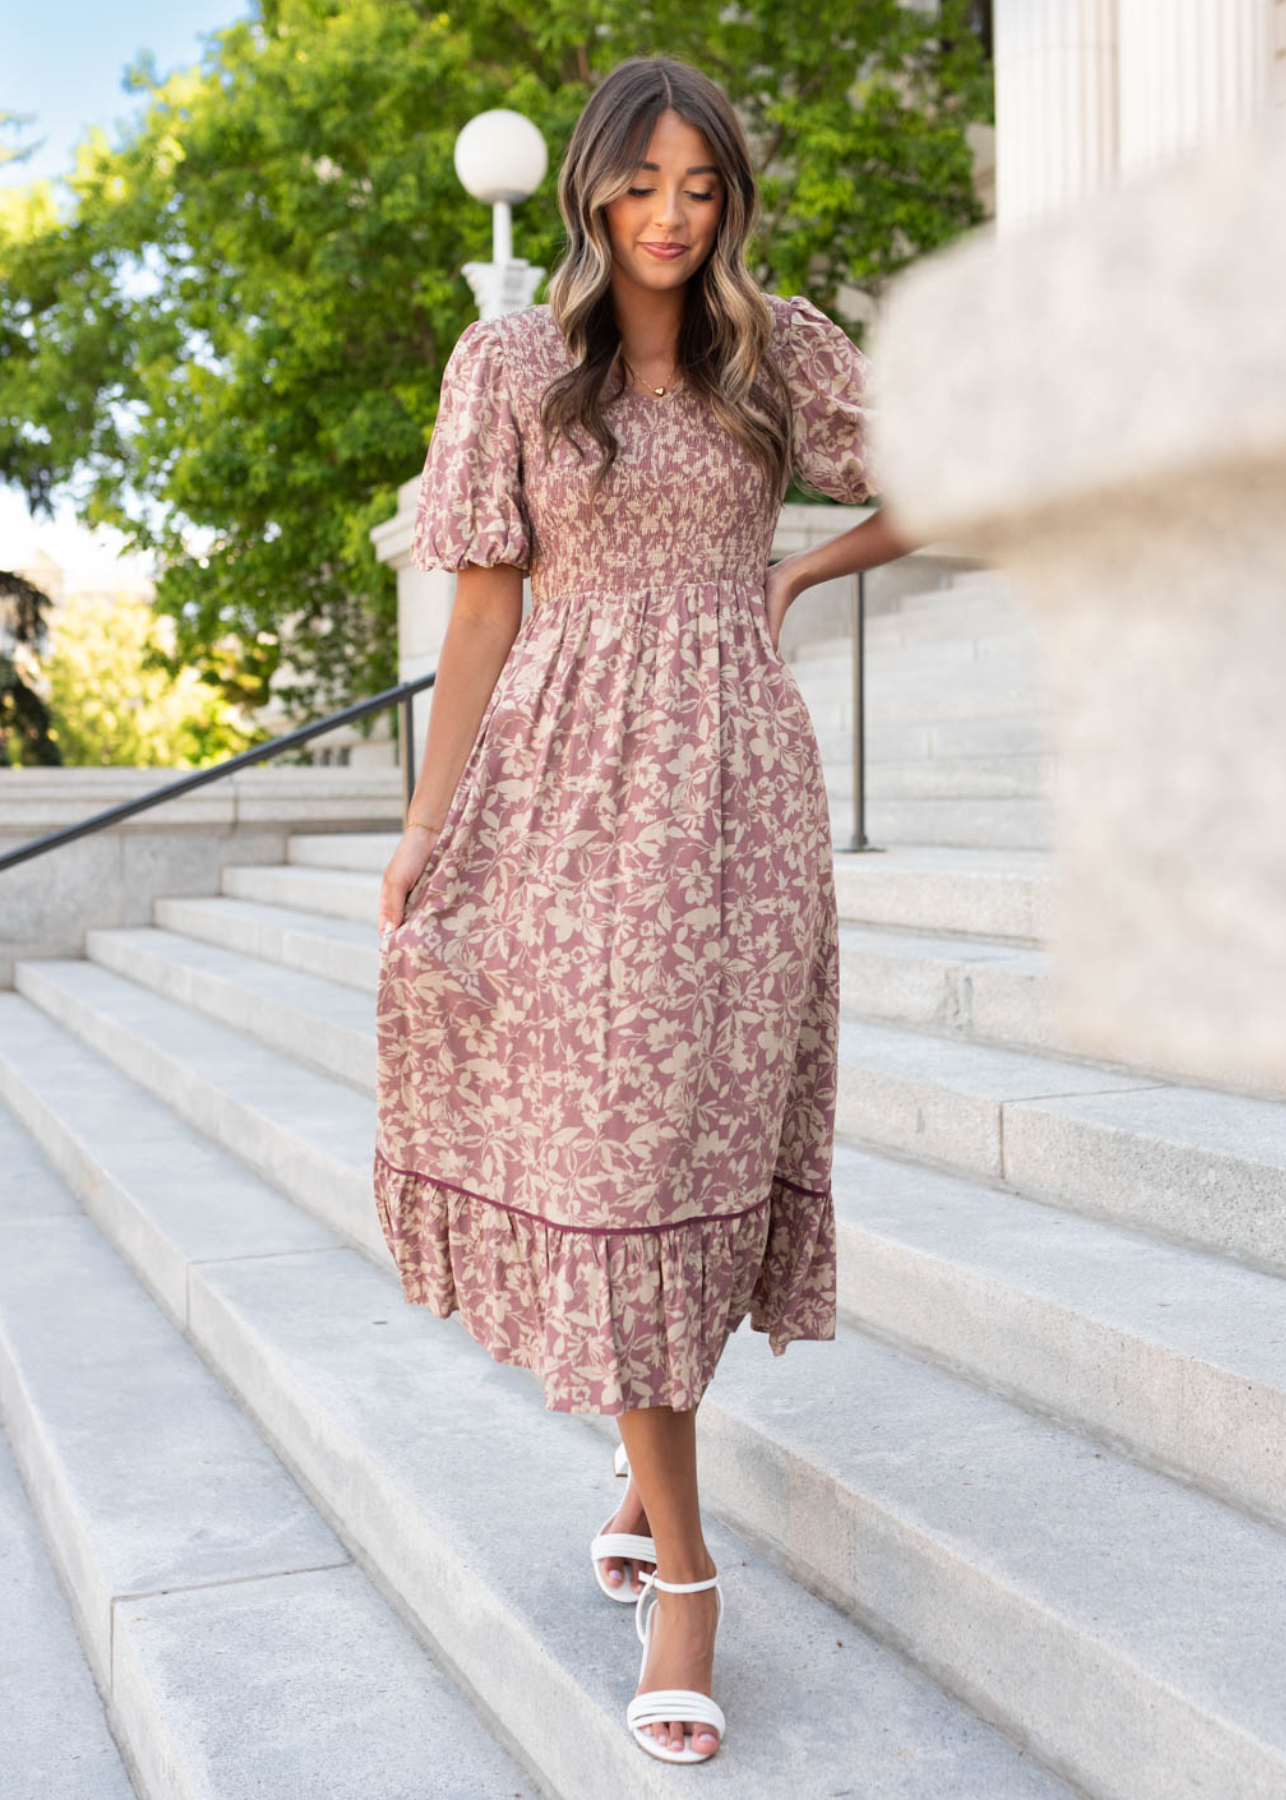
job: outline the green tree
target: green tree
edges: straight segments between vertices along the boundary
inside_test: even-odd
[[[147,602],[131,597],[86,596],[74,599],[61,608],[42,669],[54,734],[68,766],[205,766],[249,746],[264,735],[255,728],[247,730],[216,686],[191,667],[170,673],[172,622],[157,618]]]
[[[0,571],[0,766],[25,765],[57,765],[62,759],[54,736],[48,708],[33,679],[40,655],[48,643],[49,630],[46,614],[52,603],[49,595],[18,572]]]
[[[161,80],[146,59],[129,73],[144,110],[119,144],[93,134],[80,148],[64,208],[40,188],[0,209],[0,478],[17,484],[36,508],[76,475],[86,521],[112,523],[159,559],[158,606],[175,620],[175,665],[218,666],[240,699],[262,700],[286,643],[300,709],[335,705],[386,683],[394,673],[395,591],[366,534],[393,510],[396,485],[417,471],[431,428],[442,364],[473,308],[460,265],[490,255],[490,216],[461,193],[451,161],[456,132],[479,109],[505,103],[534,119],[551,147],[550,175],[519,216],[522,254],[550,268],[561,252],[553,179],[562,147],[595,79],[625,56],[661,46],[707,69],[735,98],[751,139],[767,205],[753,266],[765,288],[808,292],[833,311],[843,282],[876,295],[899,268],[979,222],[966,126],[991,114],[989,70],[965,0],[944,0],[937,20],[892,0],[818,0],[805,11],[758,0],[731,10],[720,0],[519,4],[492,0],[446,11],[410,0],[262,0],[252,18],[211,36],[201,66]],[[230,668],[229,636],[244,648]]]

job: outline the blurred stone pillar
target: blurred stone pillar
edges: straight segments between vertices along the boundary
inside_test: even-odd
[[[1251,125],[1267,107],[1286,105],[1286,0],[993,0],[996,111],[996,235],[1074,205],[1126,177],[1144,174],[1184,153]]]
[[[996,235],[1083,200],[1117,180],[1116,0],[993,0],[996,133]]]
[[[1274,0],[1126,0],[1119,11],[1119,150],[1122,176],[1133,176],[1252,123],[1268,104]]]
[[[417,474],[399,486],[396,514],[370,531],[377,558],[395,570],[398,596],[398,680],[404,682],[423,676],[436,667],[453,606],[457,577],[452,571],[416,569],[411,562],[411,545],[421,477]],[[423,759],[432,692],[430,688],[414,697],[414,764],[418,771]],[[524,612],[530,604],[530,584],[525,579],[523,591]]]
[[[946,539],[1007,570],[1034,617],[1059,773],[1054,792],[1057,888],[1054,999],[1061,1041],[1072,1050],[1165,1073],[1286,1095],[1286,358],[1282,352],[1282,299],[1286,284],[1286,112],[1273,109],[1251,129],[1002,240],[965,240],[907,270],[889,292],[869,346],[884,393],[875,446],[891,515],[917,540]]]

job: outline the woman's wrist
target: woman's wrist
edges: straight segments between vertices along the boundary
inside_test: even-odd
[[[409,819],[406,820],[406,828],[436,833],[441,831],[442,827],[438,825],[432,825],[425,822]]]

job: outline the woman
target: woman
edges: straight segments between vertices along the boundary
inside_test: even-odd
[[[807,586],[905,553],[883,515],[769,568],[768,554],[791,467],[832,497],[856,503],[874,488],[865,446],[868,364],[843,331],[809,301],[761,293],[744,262],[760,203],[739,121],[719,87],[682,61],[632,58],[601,82],[577,123],[559,179],[569,246],[543,305],[467,326],[449,356],[421,487],[411,561],[460,572],[433,693],[426,750],[403,837],[382,879],[375,1202],[409,1302],[461,1320],[494,1357],[536,1370],[549,1410],[616,1414],[631,1477],[625,1499],[590,1546],[596,1578],[611,1598],[635,1603],[644,1661],[626,1719],[642,1747],[668,1760],[704,1761],[720,1743],[725,1719],[709,1691],[722,1592],[701,1530],[695,1450],[695,1413],[730,1332],[748,1315],[779,1355],[793,1339],[835,1336],[835,1246],[830,1174],[838,1018],[837,932],[826,790],[812,721],[776,646],[785,609]],[[533,605],[522,618],[522,573],[530,571]]]

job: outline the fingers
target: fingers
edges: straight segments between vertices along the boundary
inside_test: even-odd
[[[394,888],[387,888],[381,892],[378,914],[378,928],[381,939],[402,923],[405,915],[405,892],[400,893]]]

